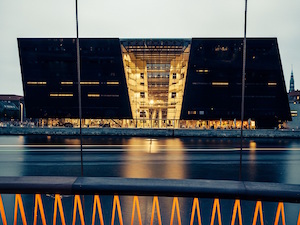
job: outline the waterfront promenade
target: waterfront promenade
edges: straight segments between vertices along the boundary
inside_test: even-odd
[[[212,130],[190,129],[153,129],[145,128],[147,129],[135,128],[82,128],[82,134],[85,135],[113,136],[125,136],[148,137],[197,137],[210,138],[208,137],[217,138],[235,138],[240,137],[240,130],[236,129],[232,130]],[[0,127],[0,135],[79,135],[79,128],[65,128],[51,127],[53,128],[45,127],[44,128],[38,127],[33,128],[15,127]],[[244,130],[242,135],[246,138],[300,138],[300,130],[278,129],[258,129],[256,130]]]

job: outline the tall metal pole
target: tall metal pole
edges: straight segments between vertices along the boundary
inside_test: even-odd
[[[243,50],[243,62],[242,81],[242,94],[241,113],[241,131],[240,150],[240,158],[239,175],[239,180],[242,180],[242,157],[243,139],[243,131],[244,113],[244,102],[245,88],[245,84],[246,66],[246,41],[247,15],[247,0],[245,0],[245,12],[244,17],[245,15],[244,22],[244,31]]]
[[[78,1],[76,0],[76,41],[77,59],[77,68],[78,86],[78,98],[79,108],[79,112],[80,136],[80,144],[81,162],[81,176],[83,176],[83,159],[82,140],[82,114],[81,95],[81,87],[80,80],[81,82],[80,75],[80,53],[79,38],[78,19]]]

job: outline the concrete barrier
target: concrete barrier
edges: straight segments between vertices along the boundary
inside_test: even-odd
[[[129,128],[82,128],[82,135],[109,136],[126,136],[149,137],[185,137],[226,138],[236,138],[240,137],[240,130],[212,130],[190,129],[151,129]],[[38,127],[34,128],[14,127],[0,127],[0,135],[72,135],[79,135],[79,128],[56,128],[43,127],[45,128]],[[256,130],[244,130],[243,135],[247,138],[300,138],[300,130],[284,130],[258,129]]]

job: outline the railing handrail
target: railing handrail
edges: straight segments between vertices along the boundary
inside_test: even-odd
[[[186,179],[153,179],[131,178],[103,177],[81,177],[27,176],[21,177],[0,177],[0,194],[34,194],[38,193],[43,194],[49,193],[56,194],[69,194],[92,195],[96,194],[107,195],[128,195],[145,196],[190,197],[213,198],[231,199],[252,200],[279,202],[287,202],[300,203],[300,185],[276,183],[240,181],[220,180]]]

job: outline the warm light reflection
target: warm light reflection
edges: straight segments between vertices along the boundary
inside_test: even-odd
[[[251,150],[256,150],[257,145],[255,141],[250,141],[249,146]]]

